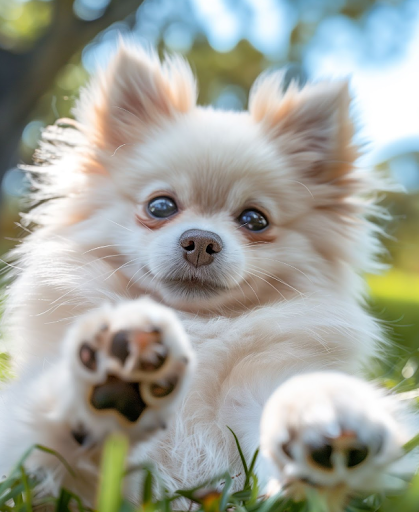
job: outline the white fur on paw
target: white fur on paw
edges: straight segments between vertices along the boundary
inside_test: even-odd
[[[172,311],[145,298],[127,302],[114,307],[107,306],[89,313],[80,318],[68,334],[65,345],[66,359],[71,361],[69,378],[71,387],[68,397],[63,397],[65,414],[69,417],[75,440],[81,444],[89,440],[93,443],[115,429],[126,431],[132,440],[144,440],[157,430],[166,428],[171,415],[186,391],[188,378],[193,370],[193,353],[181,324]]]
[[[354,491],[371,491],[385,488],[388,481],[386,470],[403,455],[402,446],[409,438],[401,419],[397,417],[397,401],[367,382],[340,373],[324,372],[294,377],[279,387],[266,404],[261,422],[261,448],[264,455],[271,463],[273,468],[272,481],[281,482],[281,487],[288,487],[297,498],[302,498],[304,484],[327,489],[341,489],[342,496]]]

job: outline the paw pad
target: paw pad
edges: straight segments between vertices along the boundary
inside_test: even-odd
[[[321,447],[313,449],[309,454],[313,462],[322,467],[328,469],[332,469],[333,465],[331,459],[333,451],[333,447],[328,444]]]
[[[146,404],[142,399],[139,389],[139,384],[124,381],[114,376],[109,376],[105,383],[95,387],[91,395],[90,402],[95,409],[100,410],[112,409],[117,411],[129,421],[133,422],[137,421],[141,414],[146,409]]]
[[[160,331],[157,329],[154,330],[137,334],[136,341],[140,346],[142,350],[141,349],[139,360],[139,369],[143,371],[150,372],[155,371],[161,368],[165,362],[168,356],[168,350],[162,342],[162,337]]]
[[[122,330],[116,333],[112,338],[110,351],[113,356],[120,360],[123,365],[129,355],[129,342],[128,335],[129,335],[128,331]]]
[[[354,467],[362,463],[367,457],[369,453],[369,451],[368,447],[364,446],[361,447],[352,449],[347,452],[347,467],[350,468]]]
[[[79,355],[79,357],[83,365],[90,370],[94,371],[97,369],[96,352],[89,344],[85,343],[83,343],[80,348]]]
[[[79,445],[83,445],[86,441],[88,437],[88,433],[83,426],[79,425],[79,426],[71,431],[71,434],[73,438]]]
[[[358,446],[349,446],[343,447],[339,446],[339,441],[335,444],[333,443],[329,444],[329,443],[322,445],[324,446],[310,448],[308,452],[308,456],[311,462],[323,469],[330,470],[334,469],[333,454],[339,452],[343,458],[345,465],[348,469],[358,466],[366,460],[369,454],[369,449],[367,446],[359,444]]]
[[[177,378],[173,378],[165,382],[151,384],[150,391],[154,397],[159,398],[165,397],[172,393],[177,383]]]
[[[91,385],[88,392],[89,405],[98,411],[114,411],[133,424],[138,420],[147,407],[158,408],[161,404],[160,400],[172,394],[177,387],[182,370],[186,365],[188,361],[186,357],[181,357],[176,367],[170,364],[164,366],[170,355],[169,349],[164,342],[162,332],[156,328],[148,330],[124,329],[114,332],[107,327],[98,329],[93,338],[92,342],[83,341],[79,349],[78,358],[83,366],[98,377],[96,385]],[[77,442],[84,442],[77,432],[73,436]],[[154,380],[152,372],[157,372]]]

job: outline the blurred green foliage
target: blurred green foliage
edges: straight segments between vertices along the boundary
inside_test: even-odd
[[[0,18],[1,22],[0,37],[0,45],[7,48],[12,47],[16,50],[21,51],[31,47],[34,42],[39,39],[52,21],[52,15],[53,3],[41,0],[35,0],[27,2],[12,0],[0,0]]]

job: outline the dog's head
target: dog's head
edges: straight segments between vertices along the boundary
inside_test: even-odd
[[[138,287],[176,307],[191,310],[215,309],[222,306],[237,310],[339,285],[347,266],[362,267],[365,245],[371,245],[362,221],[363,207],[357,196],[365,187],[364,177],[352,166],[357,155],[352,144],[352,125],[349,119],[349,99],[347,83],[320,83],[298,90],[293,84],[283,93],[280,74],[263,75],[253,86],[247,112],[227,112],[196,106],[196,87],[192,73],[183,59],[171,58],[163,64],[143,51],[122,46],[106,71],[98,75],[82,94],[75,114],[89,142],[79,170],[86,178],[77,213],[78,230],[84,229],[93,246],[109,246],[124,258],[120,269],[129,279],[129,287]]]

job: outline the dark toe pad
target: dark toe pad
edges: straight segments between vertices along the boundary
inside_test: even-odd
[[[129,354],[129,341],[128,337],[129,335],[128,331],[122,330],[117,332],[114,336],[112,340],[111,347],[111,354],[120,360],[123,365]]]
[[[80,348],[79,355],[80,360],[85,367],[92,371],[94,371],[97,369],[96,352],[88,343],[83,343]]]
[[[322,467],[326,469],[332,469],[333,467],[331,456],[334,448],[330,445],[326,444],[326,445],[312,449],[310,455],[312,459],[317,465]]]
[[[369,450],[367,446],[359,446],[361,447],[354,448],[348,451],[347,456],[347,467],[349,468],[354,467],[362,463],[367,457],[369,453]]]
[[[93,389],[90,401],[93,407],[99,410],[114,409],[124,416],[128,421],[133,422],[137,421],[143,411],[145,410],[146,406],[140,395],[138,383],[126,382],[114,376],[109,376],[105,383],[97,386]]]

